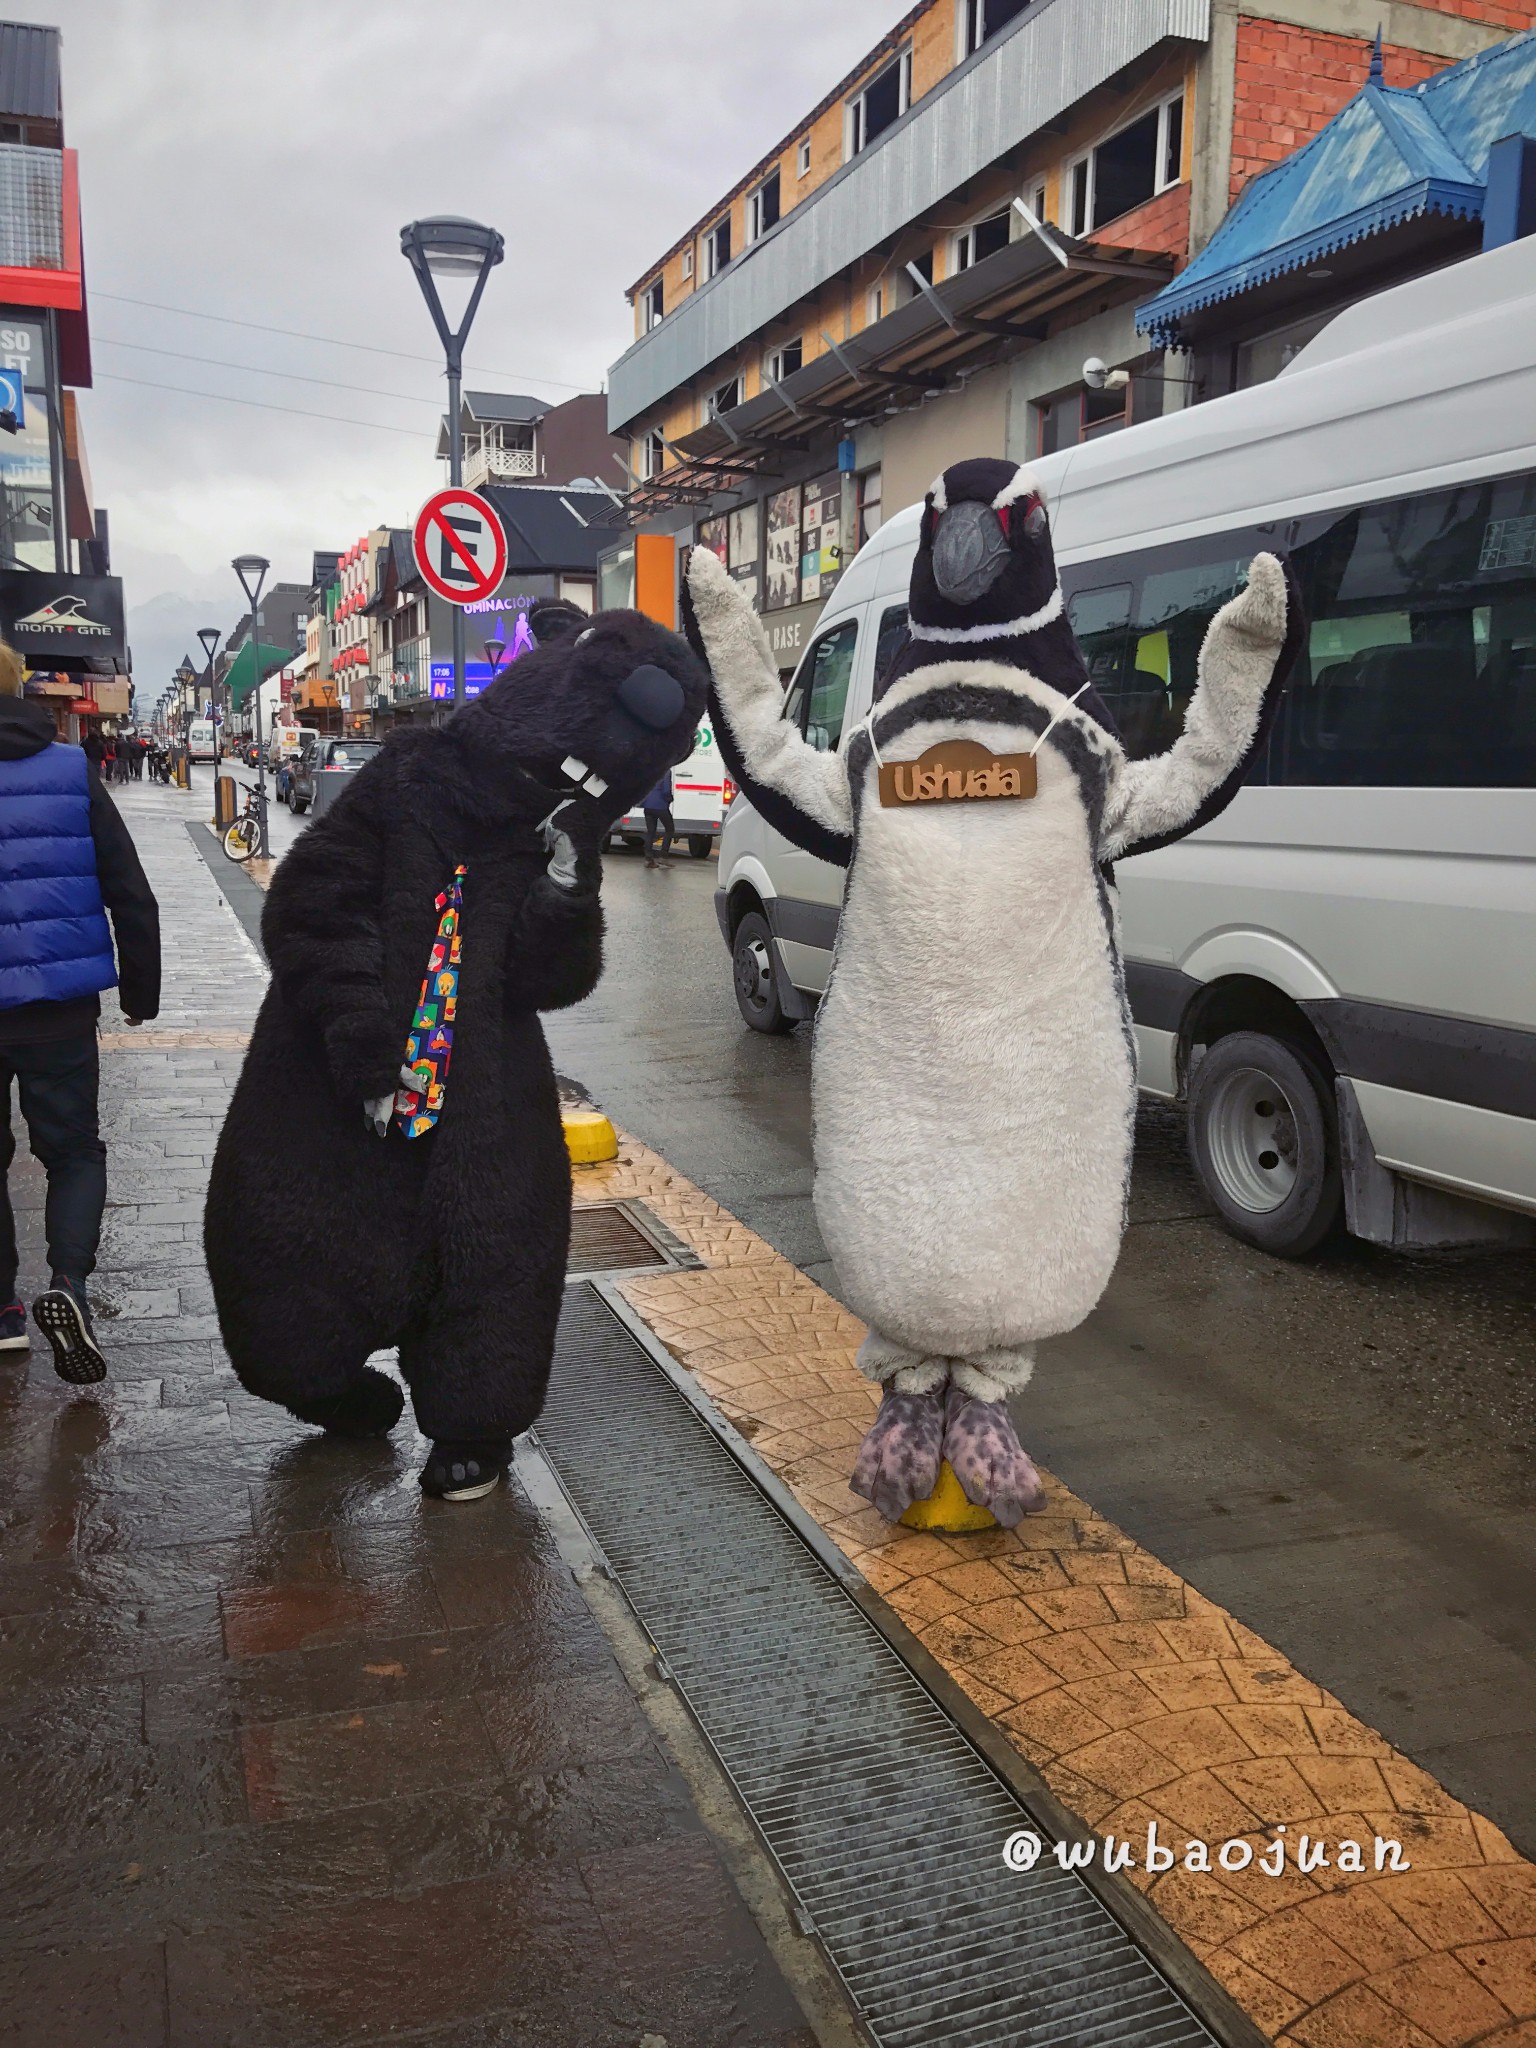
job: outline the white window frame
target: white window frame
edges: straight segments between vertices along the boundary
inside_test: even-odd
[[[804,345],[803,336],[796,335],[764,351],[764,368],[766,377],[773,382],[782,383],[787,375],[795,374],[795,369],[804,365]],[[787,370],[784,365],[783,356],[790,347],[800,347],[802,355],[802,363]]]
[[[912,94],[912,50],[909,43],[896,53],[889,62],[881,66],[844,105],[844,161],[850,161],[867,146],[864,134],[864,103],[870,87],[885,77],[893,66],[899,67],[897,120],[910,110]]]
[[[885,283],[883,278],[869,289],[866,306],[866,316],[867,324],[873,324],[884,317]]]
[[[723,265],[718,258],[718,234],[721,227],[725,227],[728,235],[732,219],[728,213],[721,216],[704,234],[705,268],[706,279],[713,279],[732,260],[728,257]]]
[[[985,0],[956,0],[956,62],[962,62],[980,48],[985,40],[984,29]]]
[[[762,199],[765,188],[777,178],[779,188],[779,219],[784,218],[782,176],[776,166],[749,195],[746,208],[746,244],[756,243],[766,231],[762,223]]]
[[[646,286],[642,294],[642,331],[648,333],[661,324],[664,314],[664,290],[662,278],[658,277]]]
[[[705,402],[705,423],[718,418],[722,412],[732,410],[742,402],[743,379],[739,370],[709,393]],[[734,394],[729,405],[722,406],[719,402],[722,394],[732,390]]]
[[[1009,241],[1015,239],[1014,223],[1019,221],[1019,215],[1005,201],[1003,205],[994,204],[978,214],[952,235],[946,259],[946,277],[951,277],[970,267],[977,259],[972,255],[962,261],[963,246],[983,222],[987,222],[1006,214]]]
[[[796,154],[796,178],[803,178],[809,175],[811,167],[811,140],[808,136],[802,138],[797,145]]]
[[[652,429],[647,432],[641,443],[641,475],[644,480],[649,481],[659,476],[667,461],[661,429]]]
[[[1097,139],[1090,149],[1080,152],[1065,161],[1062,174],[1061,225],[1072,235],[1091,235],[1097,231],[1093,225],[1096,200],[1096,155],[1101,147],[1155,110],[1158,116],[1155,149],[1153,198],[1181,183],[1182,163],[1176,167],[1172,177],[1165,175],[1167,168],[1169,113],[1174,104],[1183,105],[1186,90],[1182,84],[1151,104],[1142,107]],[[1087,176],[1083,227],[1079,230],[1074,216],[1073,199],[1073,178],[1076,167],[1087,164]]]
[[[681,253],[681,277],[685,282],[693,279],[695,258],[694,246],[690,243]]]

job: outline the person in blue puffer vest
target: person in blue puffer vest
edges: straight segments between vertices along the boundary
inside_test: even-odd
[[[133,1026],[158,1014],[161,971],[158,907],[126,827],[82,748],[59,743],[47,707],[22,697],[22,663],[14,651],[0,642],[0,1078],[5,1110],[0,1119],[0,1161],[7,1177],[16,1146],[10,1125],[10,1085],[15,1079],[33,1153],[47,1171],[45,1231],[52,1280],[32,1305],[33,1318],[51,1342],[58,1376],[78,1385],[103,1379],[107,1365],[94,1337],[85,1284],[94,1268],[106,1196],[106,1150],[99,1133],[97,1024],[101,991],[116,985],[126,1021]],[[0,1353],[29,1346],[25,1307],[15,1294],[20,1260],[8,1192],[0,1176]]]

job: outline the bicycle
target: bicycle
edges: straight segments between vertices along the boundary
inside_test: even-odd
[[[241,783],[240,787],[246,791],[246,804],[241,814],[226,830],[223,836],[223,849],[227,857],[242,864],[263,851],[261,826],[256,785]]]

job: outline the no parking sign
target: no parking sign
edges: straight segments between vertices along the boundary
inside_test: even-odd
[[[506,537],[493,508],[481,495],[461,487],[450,487],[431,496],[419,511],[413,529],[413,552],[416,565],[430,589],[448,602],[462,606],[482,600],[496,590],[504,578],[507,558]]]

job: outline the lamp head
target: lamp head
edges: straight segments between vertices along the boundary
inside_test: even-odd
[[[401,230],[401,250],[419,273],[424,269],[443,276],[477,276],[503,261],[504,243],[501,233],[487,226],[458,216],[435,216],[412,222]]]

